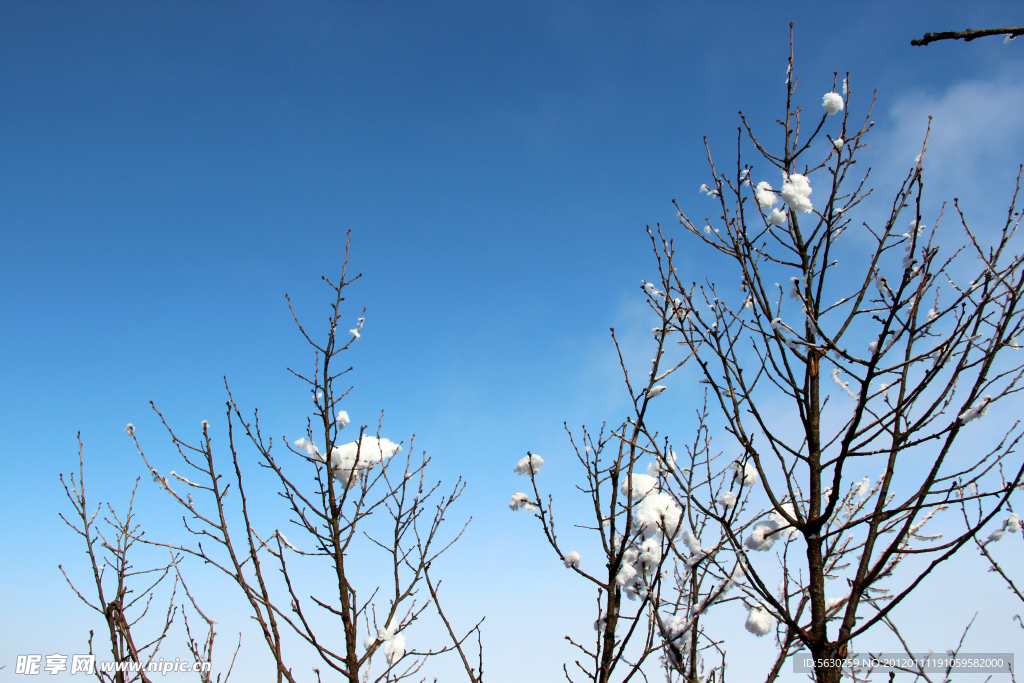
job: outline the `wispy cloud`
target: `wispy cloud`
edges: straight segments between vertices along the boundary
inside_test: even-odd
[[[902,96],[890,107],[880,135],[876,135],[869,156],[876,171],[876,185],[880,190],[893,188],[908,173],[921,150],[930,115],[932,121],[925,159],[925,200],[932,211],[943,201],[950,202],[957,196],[963,209],[981,220],[1004,214],[1018,168],[1024,156],[1024,84],[1009,69],[988,78],[953,82],[942,93],[912,92]]]

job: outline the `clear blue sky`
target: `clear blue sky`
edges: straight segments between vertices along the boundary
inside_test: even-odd
[[[1024,40],[1005,46],[999,38],[912,48],[909,41],[927,31],[1021,25],[1024,15],[1016,3],[915,2],[793,3],[573,2],[406,3],[0,2],[0,474],[7,490],[0,503],[7,550],[0,571],[0,677],[7,681],[18,653],[78,652],[96,620],[72,599],[56,564],[84,571],[81,547],[56,514],[70,511],[57,477],[77,467],[75,434],[81,430],[92,497],[122,507],[142,464],[122,430],[132,421],[147,452],[172,469],[169,442],[147,403],[152,399],[185,436],[198,437],[200,420],[208,419],[223,447],[224,375],[242,406],[260,408],[262,422],[275,438],[302,436],[310,397],[285,368],[308,369],[313,361],[290,319],[285,292],[312,329],[326,321],[328,291],[319,276],[339,276],[348,229],[352,231],[352,269],[365,274],[349,293],[351,324],[366,306],[366,325],[348,360],[354,367],[348,411],[357,424],[374,423],[383,409],[386,436],[425,447],[445,482],[462,475],[470,484],[456,516],[475,518],[449,566],[459,618],[484,615],[490,680],[555,680],[568,653],[561,636],[589,631],[591,598],[543,549],[533,520],[507,510],[508,495],[522,485],[510,469],[528,448],[547,457],[551,488],[569,498],[574,468],[562,426],[621,421],[627,407],[607,329],[616,326],[635,358],[644,359],[647,328],[639,280],[655,275],[645,224],[676,225],[671,198],[701,214],[697,187],[708,180],[702,135],[721,159],[732,161],[740,109],[769,136],[783,105],[789,21],[795,21],[801,104],[816,113],[836,71],[849,72],[860,115],[874,88],[879,94],[868,159],[883,183],[910,162],[929,114],[935,115],[934,199],[969,198],[983,218],[1003,211],[1016,165],[1024,160]],[[140,488],[140,519],[155,537],[180,534],[168,504],[145,477]],[[215,595],[224,648],[246,620],[238,602]],[[666,428],[692,408],[682,388],[666,394]],[[1005,594],[989,575],[977,574],[978,602]],[[700,279],[714,276],[694,251],[679,263]],[[1014,629],[1005,613],[992,611],[993,626],[978,636]],[[263,652],[256,632],[248,632],[242,654]],[[735,650],[766,646],[740,630]],[[954,643],[927,640],[920,648],[942,650]],[[266,511],[271,530],[285,516]]]

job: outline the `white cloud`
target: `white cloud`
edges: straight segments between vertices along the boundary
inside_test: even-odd
[[[958,197],[969,218],[973,216],[982,221],[987,217],[1005,213],[1018,166],[1024,159],[1024,118],[1019,113],[1024,110],[1024,84],[1008,70],[987,78],[952,83],[941,93],[910,92],[897,99],[889,111],[891,129],[868,137],[870,162],[881,171],[873,186],[890,190],[911,169],[918,154],[928,125],[928,115],[933,117],[925,158],[925,199],[930,210],[935,212],[942,201],[952,202],[953,197]]]

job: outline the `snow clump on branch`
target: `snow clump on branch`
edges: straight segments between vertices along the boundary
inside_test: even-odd
[[[827,115],[833,115],[844,109],[844,103],[842,97],[838,94],[834,92],[829,92],[824,95],[822,105],[825,110]]]
[[[581,556],[577,551],[572,551],[565,555],[564,564],[566,568],[579,568],[581,560]]]
[[[359,483],[361,471],[372,467],[401,450],[401,446],[392,442],[386,438],[364,435],[360,441],[333,447],[331,453],[331,465],[334,471],[334,477],[350,489]],[[326,462],[326,458],[311,440],[304,437],[293,442],[295,447],[306,452],[308,455],[317,457],[321,462]]]
[[[759,479],[759,474],[754,464],[750,462],[742,464],[738,461],[733,463],[730,467],[735,473],[735,478],[742,478],[742,484],[746,487],[750,487],[757,483]]]
[[[790,525],[784,516],[779,511],[772,511],[770,514],[771,521],[775,524],[777,529],[782,529],[781,534],[792,538],[798,534],[799,530],[795,527]],[[795,509],[792,503],[782,503],[782,510],[791,518],[796,519],[797,517]]]
[[[769,633],[776,626],[776,619],[761,603],[752,607],[749,612],[745,624],[745,628],[756,636],[761,637]]]
[[[675,501],[669,494],[662,492],[646,495],[637,507],[633,515],[633,523],[637,530],[642,531],[645,538],[650,538],[656,535],[661,536],[667,533],[669,537],[674,537],[678,531],[683,511],[677,506]]]
[[[294,442],[294,446],[299,449],[304,451],[309,455],[315,455],[322,458],[320,452],[312,441],[303,437]]]
[[[812,193],[812,189],[809,184],[809,180],[803,174],[792,174],[787,177],[784,173],[784,184],[780,192],[783,200],[790,208],[790,209],[799,213],[808,213],[813,211],[813,206],[808,197]]]
[[[761,210],[766,211],[772,207],[778,200],[778,196],[773,190],[771,186],[768,182],[763,181],[758,183],[754,190],[755,198]]]
[[[389,664],[394,665],[403,657],[406,651],[406,639],[404,634],[399,633],[389,640],[385,642],[382,647],[382,651]]]
[[[364,435],[359,442],[353,442],[332,448],[331,455],[331,464],[334,469],[334,476],[350,489],[358,484],[361,471],[369,468],[400,451],[402,447],[386,438],[378,438],[374,436]],[[317,453],[321,460],[326,460],[321,454]]]
[[[983,544],[986,545],[989,543],[998,541],[1007,533],[1015,534],[1020,531],[1022,522],[1020,516],[1016,513],[1012,513],[1004,522],[1003,527],[996,530],[991,533]]]
[[[648,465],[647,470],[647,474],[652,477],[656,478],[662,474],[671,474],[674,470],[677,457],[676,453],[671,450],[665,456],[656,453],[656,460]]]
[[[621,485],[620,489],[623,496],[627,496],[633,501],[639,500],[645,497],[653,490],[658,490],[658,483],[657,479],[649,475],[635,473],[628,476],[626,480]]]
[[[760,521],[753,526],[750,536],[745,540],[744,544],[748,549],[763,552],[770,550],[778,536],[774,532],[779,529],[779,525],[774,519]]]
[[[985,395],[984,397],[966,410],[958,417],[961,424],[965,424],[987,414],[988,407],[992,400],[991,395]]]
[[[527,494],[521,492],[517,492],[513,494],[509,506],[512,511],[515,511],[519,509],[525,509],[528,511],[532,511],[537,510],[537,507],[531,503]]]
[[[538,472],[545,462],[539,455],[531,454],[522,458],[512,470],[516,473],[525,476]]]

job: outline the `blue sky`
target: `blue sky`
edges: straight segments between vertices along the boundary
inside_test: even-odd
[[[730,3],[77,3],[0,1],[0,318],[0,474],[9,492],[0,501],[9,549],[0,571],[0,674],[5,681],[17,653],[78,651],[95,620],[73,600],[56,566],[84,568],[77,540],[56,515],[69,510],[57,477],[76,468],[76,432],[82,431],[91,496],[121,507],[143,466],[122,429],[132,421],[148,454],[171,463],[170,443],[147,403],[152,399],[182,433],[198,438],[200,420],[209,419],[223,446],[224,375],[242,407],[256,408],[274,437],[303,435],[309,395],[287,370],[313,364],[286,308],[286,292],[311,328],[323,328],[329,293],[319,277],[340,275],[347,230],[352,230],[351,268],[364,274],[348,295],[352,324],[366,306],[366,327],[346,361],[354,366],[348,411],[356,423],[373,423],[384,410],[384,434],[428,450],[438,478],[469,482],[456,516],[475,518],[450,560],[453,610],[466,619],[486,613],[488,667],[495,681],[556,676],[568,654],[561,636],[590,629],[590,597],[545,550],[532,520],[508,513],[508,495],[520,485],[510,468],[528,449],[546,455],[552,488],[571,499],[574,470],[563,427],[621,420],[627,404],[607,328],[619,329],[631,358],[646,359],[647,319],[639,284],[656,273],[644,225],[676,225],[671,199],[700,212],[697,187],[708,179],[702,136],[722,161],[733,160],[739,109],[769,137],[783,105],[789,21],[795,21],[800,104],[816,112],[835,72],[848,72],[859,115],[876,88],[875,127],[866,155],[882,192],[917,152],[927,115],[934,115],[932,205],[956,195],[983,221],[1003,212],[1017,165],[1024,159],[1022,45],[994,39],[910,47],[925,31],[1021,25],[1020,8],[1009,2]],[[139,516],[153,536],[180,534],[167,503],[146,478],[140,487]],[[247,625],[239,603],[214,595],[226,641]],[[678,390],[663,418],[681,432],[693,404]],[[679,265],[701,278],[717,274],[698,251],[684,252]],[[1014,627],[994,606],[990,625],[976,627],[980,643]],[[976,602],[991,602],[1004,591],[979,570]],[[251,631],[243,647],[256,663],[262,645]],[[283,518],[268,494],[267,525]],[[922,650],[952,645],[928,640]]]

